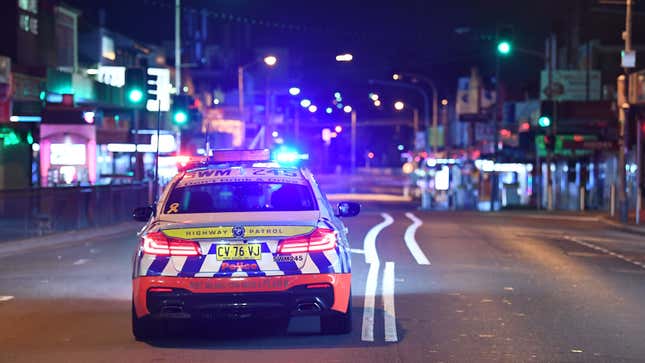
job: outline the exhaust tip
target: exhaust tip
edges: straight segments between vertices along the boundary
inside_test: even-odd
[[[305,302],[307,303],[302,303],[298,304],[296,308],[297,312],[304,313],[315,313],[320,312],[323,310],[318,302]]]

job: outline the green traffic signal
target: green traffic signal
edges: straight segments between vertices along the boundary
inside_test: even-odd
[[[511,53],[512,49],[512,44],[508,41],[499,41],[497,47],[498,53],[502,55],[507,55]]]
[[[543,128],[550,127],[551,123],[551,121],[549,117],[547,116],[541,116],[538,120],[538,125]]]
[[[187,122],[188,118],[187,114],[185,112],[181,111],[178,111],[174,113],[173,119],[176,124],[181,125]]]
[[[143,98],[143,94],[141,90],[137,89],[132,89],[131,91],[130,89],[128,96],[129,100],[133,103],[139,103]]]

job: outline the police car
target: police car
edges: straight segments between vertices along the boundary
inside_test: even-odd
[[[269,150],[250,151],[215,151],[208,161],[180,172],[169,183],[155,207],[137,208],[133,214],[135,220],[148,222],[138,234],[140,242],[134,258],[133,277],[132,327],[135,338],[141,340],[162,334],[166,321],[176,319],[256,319],[305,315],[320,315],[322,334],[343,334],[351,331],[351,269],[350,248],[346,229],[339,217],[350,217],[359,214],[360,204],[344,202],[332,207],[307,169],[283,166],[270,162]]]

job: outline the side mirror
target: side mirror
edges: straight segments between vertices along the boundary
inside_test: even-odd
[[[359,203],[351,202],[339,202],[337,206],[336,216],[339,217],[353,217],[359,214],[361,207]]]
[[[132,216],[135,221],[143,222],[147,222],[154,213],[154,209],[152,207],[148,206],[146,207],[139,207],[134,209]]]

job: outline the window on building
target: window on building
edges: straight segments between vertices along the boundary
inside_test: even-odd
[[[19,28],[24,31],[27,32],[37,35],[38,33],[38,19],[35,17],[24,13],[20,13],[22,14],[19,14]]]
[[[37,14],[38,12],[38,0],[18,0],[18,6],[20,9],[33,14]]]
[[[76,15],[61,7],[57,8],[55,24],[55,34],[58,66],[60,67],[72,69],[75,65],[75,45],[76,23]]]

